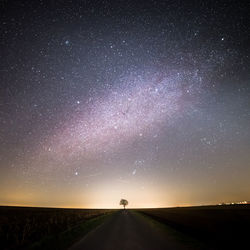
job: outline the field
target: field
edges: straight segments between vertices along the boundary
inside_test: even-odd
[[[52,247],[54,238],[56,239],[63,235],[64,241],[67,237],[76,240],[75,238],[82,236],[82,232],[89,230],[94,226],[99,223],[98,220],[115,211],[114,210],[96,209],[71,209],[49,208],[12,207],[0,207],[0,235],[1,249],[31,248],[39,248],[40,245],[45,244],[47,240]],[[33,244],[37,242],[37,246]],[[68,232],[72,233],[70,236]],[[81,231],[79,235],[79,231]]]
[[[225,206],[212,206],[190,207],[175,208],[153,209],[141,209],[137,210],[150,217],[190,236],[206,244],[210,249],[224,249],[225,247],[239,249],[248,245],[248,240],[250,233],[250,205],[229,205]]]
[[[117,214],[117,210],[105,209],[70,209],[48,208],[10,207],[0,207],[0,249],[66,249],[74,244],[92,229],[103,223],[105,225],[94,236],[90,244],[92,249],[99,249],[100,247],[99,242],[103,243],[108,239],[106,243],[108,247],[112,246],[117,242],[135,242],[147,249],[156,242],[160,244],[158,238],[158,227],[163,230],[165,235],[162,244],[171,242],[171,235],[179,236],[171,243],[180,244],[175,241],[180,241],[186,247],[187,237],[204,246],[198,249],[239,249],[244,248],[248,245],[247,240],[250,234],[250,205],[230,205],[226,206],[210,206],[173,208],[120,210]],[[155,223],[152,230],[150,222]],[[142,217],[136,217],[137,214]],[[96,248],[92,246],[97,244]],[[113,237],[109,238],[111,234]]]

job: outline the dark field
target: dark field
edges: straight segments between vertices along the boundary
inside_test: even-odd
[[[88,209],[70,209],[48,208],[7,207],[0,207],[0,249],[66,249],[72,245],[93,229],[102,223],[108,218],[115,218],[115,216],[107,216],[118,210]],[[175,208],[153,209],[137,209],[134,210],[150,217],[159,222],[159,226],[164,224],[168,226],[167,228],[172,228],[193,239],[210,249],[239,249],[248,247],[248,238],[250,234],[250,205],[233,205],[231,206],[209,206],[195,207]],[[117,227],[122,229],[123,225],[117,225],[111,228],[107,227],[105,231],[110,232]],[[136,232],[132,235],[136,238],[137,234]],[[113,242],[108,242],[108,244],[113,244]],[[131,221],[132,225],[136,222]],[[127,218],[125,215],[121,218]]]
[[[211,249],[241,249],[241,247],[249,248],[250,225],[250,205],[229,205],[225,206],[212,206],[190,207],[175,208],[153,209],[139,209],[137,210],[173,228],[201,241]]]
[[[49,208],[12,207],[0,207],[0,249],[17,249],[21,248],[26,249],[31,247],[39,249],[40,248],[47,249],[46,244],[49,244],[53,250],[53,243],[56,240],[65,241],[63,245],[70,245],[71,241],[75,240],[79,237],[98,224],[105,215],[110,214],[116,210],[100,209],[71,209]],[[57,249],[60,249],[60,242],[57,242]],[[37,242],[37,245],[33,244]]]

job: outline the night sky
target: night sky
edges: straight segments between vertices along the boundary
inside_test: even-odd
[[[97,1],[41,1],[1,1],[0,26],[0,196],[0,205],[14,205],[68,207],[119,207],[120,198],[128,199],[130,207],[155,207],[210,204],[226,202],[250,200],[250,18],[247,1]]]

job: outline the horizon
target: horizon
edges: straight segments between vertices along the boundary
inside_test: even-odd
[[[126,209],[156,209],[165,208],[192,207],[212,206],[216,206],[245,205],[249,205],[250,201],[244,200],[242,201],[225,201],[218,203],[206,203],[200,204],[202,203],[192,204],[183,204],[168,206],[130,206],[130,204],[127,205]],[[72,209],[123,209],[120,205],[109,207],[86,207],[76,206],[72,207],[62,206],[52,206],[54,205],[48,206],[31,205],[19,204],[8,204],[10,205],[4,204],[0,204],[0,207],[13,207],[42,208],[53,208]]]
[[[127,206],[126,209],[127,210],[132,209],[158,209],[177,208],[182,208],[201,207],[205,207],[216,206],[214,207],[221,206],[225,206],[250,205],[250,202],[244,203],[232,203],[228,202],[230,203],[220,204],[207,204],[189,205],[172,206],[166,207],[131,207]],[[81,209],[92,210],[90,209],[96,210],[100,209],[101,210],[106,210],[104,209],[111,210],[123,210],[123,208],[121,206],[117,207],[100,207],[102,208],[96,207],[58,207],[50,206],[52,207],[40,206],[34,206],[16,205],[0,205],[0,207],[6,207],[25,208],[38,208],[65,209]]]

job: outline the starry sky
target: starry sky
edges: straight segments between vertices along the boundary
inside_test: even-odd
[[[158,207],[215,204],[222,202],[250,200],[250,20],[247,1],[119,1],[1,1],[0,28],[1,32],[0,67],[0,205],[10,205],[64,207],[117,208],[121,198],[128,199],[130,207]]]

